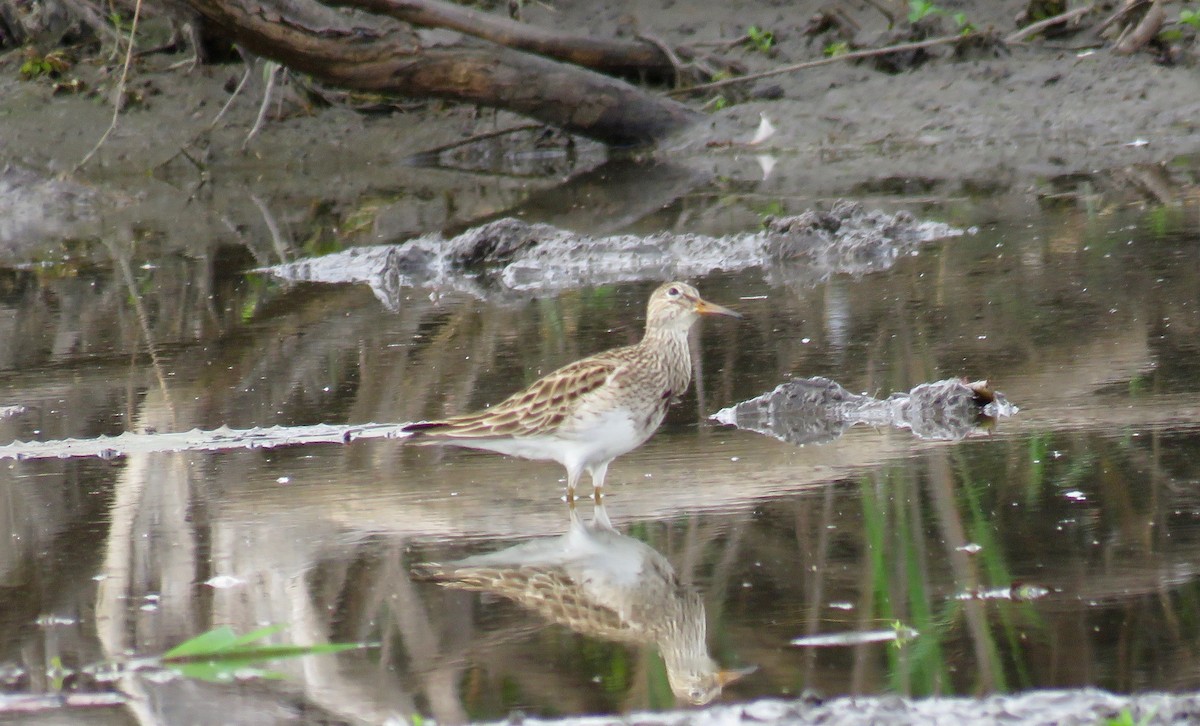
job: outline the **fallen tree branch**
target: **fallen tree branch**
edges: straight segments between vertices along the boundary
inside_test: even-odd
[[[1006,44],[1013,44],[1021,41],[1030,36],[1056,25],[1063,24],[1082,16],[1092,11],[1095,6],[1090,4],[1085,6],[1078,7],[1059,14],[1030,24],[1006,36],[1003,41]]]
[[[674,78],[676,67],[670,57],[654,44],[647,42],[568,35],[460,6],[435,0],[321,0],[324,4],[335,7],[352,7],[391,17],[414,26],[449,29],[516,50],[525,51],[611,75],[628,76],[642,73],[664,78]]]
[[[897,52],[904,52],[942,45],[983,36],[983,33],[965,33],[919,41],[848,53],[827,58],[794,64],[762,72],[669,91],[666,95],[673,96],[712,90],[740,83],[757,80],[839,62],[879,56]]]
[[[394,24],[341,13],[309,0],[185,0],[186,4],[228,38],[254,52],[330,85],[356,90],[421,98],[439,98],[508,110],[611,145],[650,144],[693,123],[700,115],[682,104],[642,90],[620,80],[585,69],[502,47],[424,47]],[[356,7],[377,6],[383,0],[356,0]]]

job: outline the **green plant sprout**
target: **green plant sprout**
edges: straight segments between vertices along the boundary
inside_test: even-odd
[[[928,0],[910,0],[909,6],[908,21],[914,24],[927,17],[938,15],[947,16],[946,10]],[[961,34],[965,35],[977,30],[976,26],[969,21],[965,13],[959,12],[948,16],[955,24]]]
[[[60,51],[53,51],[44,55],[39,54],[31,48],[26,51],[26,56],[20,67],[19,72],[24,80],[31,80],[43,76],[54,78],[59,76],[70,68],[70,63],[65,55]]]
[[[835,57],[843,55],[850,52],[850,45],[848,41],[838,41],[826,45],[823,50],[824,55],[828,57]]]
[[[933,15],[942,14],[942,9],[928,0],[910,0],[909,7],[909,12],[907,18],[910,23],[915,23],[929,16]]]
[[[775,40],[773,32],[756,26],[750,26],[747,31],[747,35],[750,43],[757,50],[764,53],[768,51],[773,47]]]

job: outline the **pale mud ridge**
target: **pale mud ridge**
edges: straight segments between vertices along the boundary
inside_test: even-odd
[[[913,254],[924,243],[964,233],[941,222],[919,221],[906,212],[867,211],[857,202],[838,201],[827,211],[809,211],[799,215],[764,219],[762,230],[719,237],[662,232],[651,235],[586,236],[545,224],[530,224],[512,217],[490,222],[448,239],[433,233],[400,244],[358,248],[254,270],[291,282],[362,283],[369,285],[384,307],[399,311],[410,288],[427,288],[438,294],[453,291],[496,301],[556,293],[581,286],[699,276],[718,271],[762,270],[765,278],[805,285],[836,274],[861,275],[890,268],[902,255]]]
[[[1036,691],[1014,696],[990,696],[982,699],[954,698],[905,699],[900,697],[850,697],[827,700],[805,699],[794,701],[765,700],[743,705],[718,705],[701,712],[641,713],[622,719],[607,717],[577,718],[569,722],[583,726],[636,723],[651,726],[732,726],[736,724],[778,724],[782,726],[801,726],[823,724],[842,726],[917,725],[957,726],[961,724],[1040,726],[1094,726],[1111,722],[1139,724],[1191,724],[1200,719],[1200,697],[1193,695],[1149,694],[1121,696],[1095,689]],[[556,723],[548,720],[526,718],[512,723],[535,724]]]

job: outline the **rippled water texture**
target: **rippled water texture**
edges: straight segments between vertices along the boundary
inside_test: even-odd
[[[134,713],[177,723],[224,719],[374,721],[420,714],[445,723],[522,713],[556,715],[670,708],[679,703],[801,694],[977,694],[1088,685],[1124,692],[1200,689],[1200,318],[1199,211],[1194,197],[1176,205],[1111,201],[870,200],[866,203],[977,231],[919,247],[880,272],[816,277],[793,267],[692,277],[706,298],[745,313],[746,320],[706,319],[697,327],[694,384],[651,442],[614,462],[608,473],[607,524],[586,500],[570,526],[560,466],[468,451],[409,446],[387,437],[281,446],[0,461],[0,681],[9,693],[108,689],[74,671],[88,664],[159,652],[219,624],[244,633],[266,624],[286,624],[279,643],[377,642],[377,648],[278,663],[285,680],[216,684],[127,678]],[[198,429],[400,423],[481,408],[570,360],[639,338],[652,279],[488,299],[449,289],[407,288],[392,311],[364,284],[287,284],[247,270],[307,254],[297,247],[254,253],[224,240],[92,244],[87,255],[0,268],[0,443]],[[954,441],[922,439],[906,428],[860,424],[805,446],[712,422],[712,413],[811,375],[876,398],[945,379],[986,380],[1020,411]],[[764,211],[803,212],[713,186],[605,233],[752,233]],[[728,675],[723,692],[689,691],[687,672]]]

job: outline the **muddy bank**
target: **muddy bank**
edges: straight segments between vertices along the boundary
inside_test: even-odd
[[[1170,160],[1200,154],[1200,76],[1187,53],[1176,67],[1160,66],[1149,53],[1121,56],[1076,40],[1054,42],[984,48],[957,59],[949,49],[932,49],[927,61],[893,75],[865,63],[834,63],[691,99],[697,108],[722,94],[729,105],[663,147],[653,158],[678,168],[670,189],[653,189],[644,213],[683,194],[717,184],[757,199],[797,199],[797,207],[835,195],[947,200],[965,196],[1011,196],[1019,206],[1055,180],[1136,166],[1144,178],[1184,174],[1184,184],[1194,184],[1194,166],[1160,167]],[[584,199],[552,197],[525,208],[532,198],[604,163],[604,150],[589,141],[537,151],[539,162],[486,168],[461,160],[442,160],[433,168],[412,166],[411,155],[476,133],[521,123],[514,115],[434,103],[413,103],[394,113],[363,114],[315,103],[295,80],[276,96],[264,130],[247,143],[263,90],[260,69],[215,130],[207,129],[244,72],[238,64],[203,66],[192,72],[168,69],[178,56],[151,56],[140,60],[131,85],[136,98],[94,161],[70,176],[102,193],[89,211],[72,204],[71,237],[92,237],[126,227],[131,239],[147,226],[179,239],[215,238],[252,247],[263,230],[324,221],[340,245],[394,241],[439,229],[463,227],[505,212],[535,219],[549,210],[584,207],[570,226],[585,232],[610,231],[615,220],[630,223],[628,195],[611,201],[593,187]],[[673,2],[639,3],[632,16],[624,5],[532,4],[524,17],[531,23],[604,35],[620,34],[632,25],[676,44],[735,38],[751,25],[772,30],[776,43],[766,53],[739,46],[726,53],[754,72],[821,57],[834,35],[805,33],[812,15],[827,3],[806,1],[782,8],[766,2],[692,4],[685,18]],[[0,79],[0,168],[13,165],[40,177],[71,171],[101,135],[110,118],[111,68],[85,59],[70,70],[88,90],[80,94],[56,93],[48,80],[20,81],[18,52],[7,54]],[[947,2],[979,27],[1009,33],[1024,2]],[[860,24],[862,41],[884,43],[886,22],[877,10],[851,3],[844,10]],[[763,113],[778,131],[753,149],[736,143],[751,137]],[[534,151],[531,140],[505,150],[511,160]],[[61,234],[61,214],[46,212],[43,227]],[[1124,181],[1158,193],[1154,178]],[[8,242],[27,246],[38,234],[26,233]],[[34,195],[53,202],[53,190]]]

